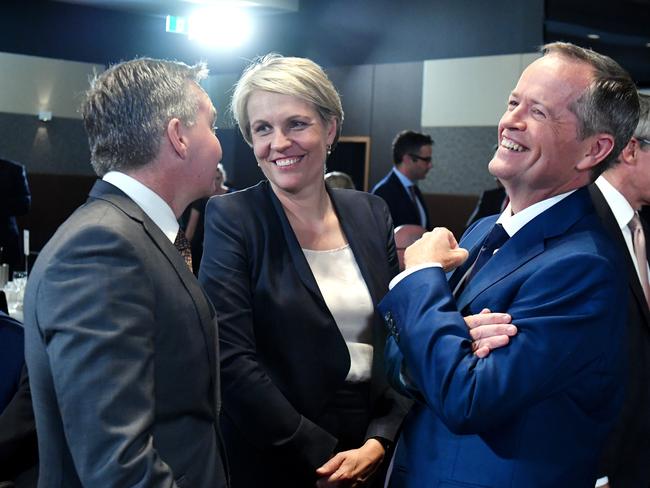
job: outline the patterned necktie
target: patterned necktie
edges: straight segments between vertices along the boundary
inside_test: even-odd
[[[466,279],[465,282],[468,283],[493,255],[495,251],[502,247],[509,238],[509,236],[501,224],[495,224],[488,235],[483,244],[475,261],[473,266]]]
[[[636,211],[628,225],[632,234],[633,246],[639,270],[640,279],[646,300],[650,306],[650,287],[648,275],[648,265],[646,253],[646,246],[644,233],[642,224],[639,215]]]
[[[184,233],[182,229],[179,228],[174,244],[177,249],[185,261],[191,272],[193,270],[192,265],[192,259],[191,246]]]

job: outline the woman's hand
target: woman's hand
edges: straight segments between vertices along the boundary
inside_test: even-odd
[[[315,471],[320,478],[317,483],[317,488],[342,487],[356,487],[360,486],[376,471],[384,457],[385,453],[384,448],[378,440],[371,438],[366,441],[360,448],[341,452],[338,453],[322,466]]]

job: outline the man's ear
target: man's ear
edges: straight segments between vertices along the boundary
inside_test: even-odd
[[[632,164],[637,164],[637,157],[639,150],[639,144],[636,138],[632,137],[621,153],[620,159],[623,163]]]
[[[166,134],[171,145],[174,149],[179,158],[184,159],[187,157],[187,140],[185,136],[185,128],[180,120],[176,118],[172,118],[169,122],[167,126]]]
[[[614,147],[614,138],[611,134],[602,133],[589,137],[590,143],[587,147],[586,153],[576,166],[576,169],[583,171],[589,170],[597,165],[610,154]]]

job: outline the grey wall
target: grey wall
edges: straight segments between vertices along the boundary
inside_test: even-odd
[[[4,113],[0,112],[0,133],[4,135],[0,140],[0,156],[18,161],[25,165],[29,173],[69,174],[74,175],[90,175],[94,174],[89,163],[90,158],[86,136],[80,119],[75,119],[55,117],[47,123],[39,122],[35,114],[31,115]]]
[[[427,179],[423,181],[419,185],[423,192],[430,193],[457,194],[470,194],[479,195],[483,190],[496,187],[493,177],[487,172],[487,166],[493,154],[493,147],[497,139],[497,131],[496,127],[446,127],[424,128],[423,131],[430,134],[435,142],[433,154],[434,158],[433,168],[429,173]]]

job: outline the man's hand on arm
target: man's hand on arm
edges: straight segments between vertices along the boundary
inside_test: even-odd
[[[475,355],[480,358],[484,358],[488,356],[491,350],[505,346],[510,342],[510,337],[516,335],[517,329],[515,325],[511,324],[512,319],[510,315],[505,313],[492,313],[489,309],[485,308],[478,314],[466,316],[464,319],[473,340],[472,347]]]
[[[454,236],[448,229],[441,227],[437,227],[433,231],[425,233],[421,238],[405,250],[404,259],[406,269],[417,266],[432,263],[439,263],[445,272],[449,272],[464,263],[468,256],[467,250],[460,248]]]

